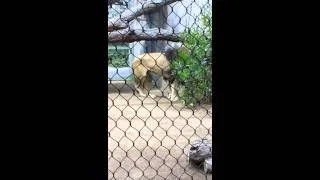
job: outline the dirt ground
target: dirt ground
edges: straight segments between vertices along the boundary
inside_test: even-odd
[[[164,97],[156,97],[155,99],[136,96],[133,92],[133,86],[125,84],[122,82],[112,82],[108,87],[108,179],[124,180],[131,179],[152,179],[185,180],[194,179],[198,180],[209,179],[213,179],[211,174],[206,175],[200,170],[189,165],[187,157],[191,142],[198,137],[212,139],[212,108],[210,105],[198,107],[194,110],[184,108],[180,102],[172,102]],[[153,89],[153,93],[161,95],[159,90]]]

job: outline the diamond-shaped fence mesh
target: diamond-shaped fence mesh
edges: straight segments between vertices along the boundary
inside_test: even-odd
[[[197,180],[212,179],[212,173],[206,171],[207,166],[203,159],[198,165],[190,162],[190,149],[194,141],[198,139],[207,139],[210,143],[212,139],[212,109],[211,98],[214,91],[211,74],[214,53],[211,46],[212,36],[212,0],[107,0],[108,14],[105,19],[105,25],[108,31],[106,38],[108,45],[105,50],[105,56],[108,61],[108,129],[107,133],[108,147],[105,151],[108,158],[108,168],[106,172],[108,179],[193,179]]]

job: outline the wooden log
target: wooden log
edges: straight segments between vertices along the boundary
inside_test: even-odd
[[[140,30],[142,29],[133,30],[128,28],[126,29],[125,29],[108,33],[108,41],[109,43],[122,42],[130,43],[132,42],[145,40],[146,41],[150,41],[165,40],[170,41],[177,42],[181,41],[178,34],[173,34],[172,30],[153,28],[154,29],[150,29]]]

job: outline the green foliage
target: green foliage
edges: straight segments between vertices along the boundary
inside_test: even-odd
[[[212,18],[211,9],[202,14],[200,25],[193,28],[190,28],[183,32],[180,37],[184,45],[190,52],[182,51],[181,49],[178,53],[179,56],[172,64],[173,73],[176,75],[177,79],[180,83],[179,98],[184,101],[186,105],[194,105],[200,102],[210,102],[212,95],[212,76],[211,78],[212,70]]]
[[[122,67],[127,67],[131,65],[128,65],[127,60],[129,55],[129,51],[128,47],[124,46],[117,45],[114,45],[107,48],[109,48],[109,53],[106,49],[104,53],[108,55],[108,66],[113,67],[119,68]]]
[[[129,65],[127,63],[127,57],[129,56],[123,53],[115,53],[113,54],[109,53],[108,56],[108,66],[113,67],[119,68],[122,67],[128,67]]]

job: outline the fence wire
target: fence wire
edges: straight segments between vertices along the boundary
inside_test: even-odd
[[[213,90],[211,74],[213,57],[211,42],[212,38],[211,24],[212,20],[212,1],[208,0],[106,0],[106,6],[108,13],[105,18],[105,25],[108,31],[105,41],[109,40],[104,54],[108,60],[108,127],[106,131],[108,143],[108,147],[105,151],[108,158],[108,168],[105,172],[109,179],[193,179],[197,180],[212,179],[212,173],[206,171],[207,166],[205,162],[198,164],[190,163],[190,149],[195,140],[202,139],[212,140],[212,109],[211,98]]]

